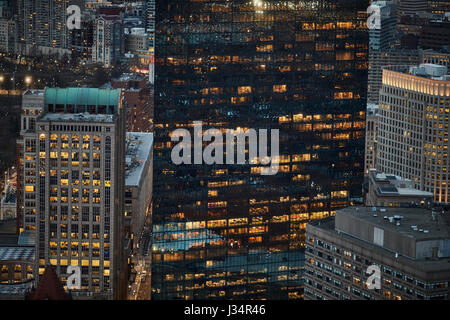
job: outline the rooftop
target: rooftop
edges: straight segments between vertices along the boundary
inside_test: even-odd
[[[374,169],[370,169],[370,175],[374,181],[377,194],[384,196],[414,196],[428,198],[433,196],[433,194],[429,192],[423,191],[415,188],[412,180],[400,177],[392,174],[379,173]]]
[[[450,212],[436,212],[422,208],[403,208],[391,207],[387,208],[369,207],[349,207],[338,211],[339,214],[351,216],[357,220],[365,221],[384,230],[390,230],[409,238],[417,240],[446,239],[450,239]]]
[[[400,269],[408,270],[408,273],[415,271],[422,275],[422,272],[427,272],[432,275],[441,272],[448,272],[450,269],[450,261],[448,258],[434,259],[412,259],[406,256],[400,254],[397,256],[393,251],[369,241],[365,241],[361,239],[352,237],[345,233],[337,232],[336,227],[336,217],[329,217],[325,219],[312,221],[308,223],[307,232],[311,232],[310,227],[316,228],[333,238],[333,240],[342,245],[348,245],[353,247],[353,250],[356,250],[355,241],[356,241],[362,252],[372,259],[379,261],[386,265],[390,264]],[[317,230],[313,233],[316,234]]]
[[[98,106],[112,106],[116,108],[118,107],[121,95],[121,90],[89,88],[46,88],[45,93],[45,106],[52,105],[56,106],[59,105],[64,106],[64,110],[66,110],[68,105],[72,106],[76,111],[77,107]]]
[[[139,186],[146,163],[149,161],[150,154],[153,144],[153,133],[140,133],[128,132],[126,139],[127,146],[126,157],[126,179],[125,183],[127,187]]]
[[[122,82],[129,81],[140,81],[145,79],[145,76],[139,74],[133,73],[123,73],[122,75],[117,78],[113,79],[113,81],[118,81]]]
[[[72,113],[48,113],[40,118],[40,121],[45,122],[45,121],[54,122],[69,122],[88,123],[86,122],[93,123],[97,122],[100,123],[114,123],[114,116],[109,114],[101,114],[79,113],[74,114]]]
[[[30,90],[26,90],[24,93],[25,96],[31,95],[38,96],[43,96],[44,94],[44,90],[34,90],[28,89]]]
[[[446,66],[428,63],[423,63],[418,66],[404,65],[387,66],[383,67],[383,69],[401,73],[409,75],[436,81],[450,81],[450,75]]]

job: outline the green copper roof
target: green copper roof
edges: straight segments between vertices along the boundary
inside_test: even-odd
[[[47,108],[50,105],[56,106],[57,105],[65,105],[63,106],[71,105],[79,112],[83,112],[86,106],[105,106],[112,111],[116,112],[119,105],[121,90],[119,89],[114,89],[80,88],[47,88],[45,91],[45,104]]]

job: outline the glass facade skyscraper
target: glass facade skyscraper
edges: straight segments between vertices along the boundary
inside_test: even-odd
[[[336,209],[346,206],[360,197],[363,177],[365,116],[367,84],[368,34],[366,25],[368,1],[347,0],[309,1],[248,0],[169,0],[156,2],[155,158],[154,185],[152,299],[294,299],[303,297],[302,273],[304,261],[305,226],[308,221],[333,215]],[[280,165],[278,175],[262,176],[258,165],[175,165],[171,160],[171,131],[180,128],[193,129],[193,121],[203,121],[203,129],[280,129]]]

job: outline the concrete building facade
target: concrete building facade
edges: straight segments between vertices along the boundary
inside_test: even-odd
[[[380,119],[378,139],[377,170],[388,174],[394,174],[414,181],[415,187],[421,190],[433,193],[433,201],[449,203],[449,168],[450,164],[448,159],[449,139],[450,79],[445,66],[429,64],[423,64],[418,67],[397,66],[387,67],[383,70],[383,82],[380,94]]]
[[[82,88],[48,88],[44,91],[29,92],[30,100],[37,102],[31,109],[24,104],[23,121],[23,162],[22,201],[24,209],[23,226],[24,230],[36,230],[36,280],[44,273],[46,266],[52,265],[63,283],[66,283],[68,275],[67,270],[68,266],[80,266],[81,276],[81,286],[72,293],[81,298],[120,299],[126,297],[126,253],[124,232],[125,140],[125,115],[122,104],[121,90],[106,90]]]
[[[450,299],[450,261],[449,212],[444,213],[412,208],[394,208],[350,207],[337,211],[335,218],[308,223],[306,231],[305,300],[314,300],[446,300]]]

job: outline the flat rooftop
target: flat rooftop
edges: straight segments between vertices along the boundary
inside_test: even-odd
[[[425,197],[431,197],[434,195],[433,194],[429,192],[423,191],[413,188],[407,188],[409,187],[404,188],[398,187],[391,185],[387,186],[379,186],[378,185],[377,190],[380,195],[393,196],[399,195],[400,196],[412,196]]]
[[[450,270],[450,259],[446,258],[434,259],[412,259],[400,254],[397,258],[392,251],[380,246],[374,244],[370,242],[355,238],[341,232],[337,233],[335,226],[335,217],[329,217],[322,220],[317,220],[309,222],[308,225],[318,229],[322,232],[331,236],[334,242],[344,246],[355,249],[355,243],[359,247],[362,253],[368,257],[386,265],[391,265],[408,272],[409,274],[413,270],[420,273],[425,272],[432,274],[434,273],[447,272]],[[387,256],[390,260],[385,260]]]
[[[127,150],[126,151],[126,159],[125,182],[126,187],[135,187],[139,186],[146,163],[151,160],[150,157],[151,150],[153,146],[153,133],[141,133],[127,132],[126,137]]]
[[[429,192],[424,191],[414,188],[414,184],[411,180],[400,177],[392,174],[378,173],[375,171],[371,170],[370,173],[373,177],[376,185],[375,187],[378,194],[382,196],[413,196],[426,198],[434,196]]]
[[[33,90],[29,89],[25,91],[23,95],[27,96],[30,95],[39,96],[43,96],[44,94],[44,90]]]
[[[113,81],[125,82],[126,81],[140,81],[145,79],[145,76],[139,74],[133,73],[125,73],[123,74],[117,78],[113,79]]]
[[[48,113],[41,117],[39,121],[44,122],[67,122],[90,123],[114,123],[114,116],[110,114],[100,114],[78,113],[73,114],[69,113]]]
[[[440,81],[450,81],[450,75],[446,66],[428,63],[424,63],[417,66],[416,65],[410,66],[412,65],[401,65],[387,66],[382,68],[388,70],[389,70],[401,73],[431,80]]]
[[[431,210],[420,208],[412,208],[390,207],[386,208],[372,207],[350,207],[337,211],[338,214],[351,216],[357,220],[365,221],[385,230],[389,230],[420,241],[436,239],[450,239],[450,213],[441,213],[436,211],[434,218]]]

